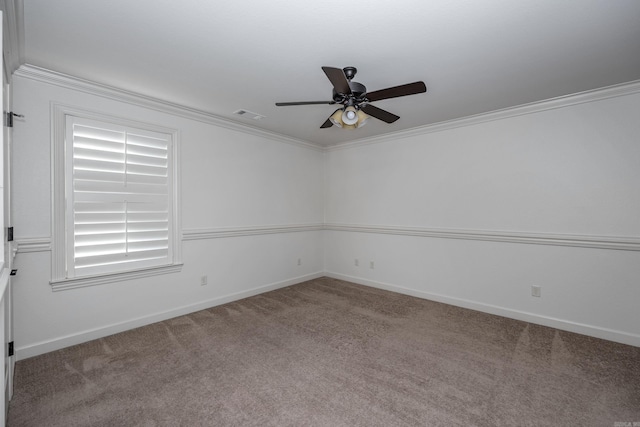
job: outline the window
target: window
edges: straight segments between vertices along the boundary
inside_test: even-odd
[[[54,213],[54,266],[52,285],[59,289],[94,284],[137,276],[162,273],[167,268],[179,265],[179,235],[176,225],[177,206],[176,187],[176,156],[175,143],[177,132],[148,125],[75,111],[56,106],[54,117]]]

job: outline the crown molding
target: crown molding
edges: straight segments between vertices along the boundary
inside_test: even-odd
[[[326,147],[277,133],[238,123],[208,112],[103,84],[79,78],[28,64],[20,65],[23,61],[23,36],[21,12],[22,0],[17,0],[14,21],[15,28],[11,30],[12,37],[11,60],[11,67],[20,67],[15,70],[14,75],[32,80],[50,84],[117,101],[201,122],[283,143],[287,143],[316,151],[326,152],[394,141],[421,135],[469,126],[586,103],[634,94],[640,92],[640,80],[558,97],[550,99],[475,115],[367,138],[359,139]],[[9,0],[0,0],[7,4],[14,4]]]
[[[4,65],[7,76],[10,78],[13,73],[24,61],[24,7],[23,0],[0,0],[0,7],[4,16],[4,21],[3,25],[5,25],[3,37],[5,39],[3,44],[4,56]]]
[[[324,228],[328,230],[380,234],[385,234],[422,237],[454,239],[489,241],[509,243],[561,246],[632,251],[640,251],[640,238],[634,237],[604,236],[525,232],[482,230],[414,227],[408,227],[327,223]]]
[[[347,142],[325,148],[326,151],[332,151],[358,147],[373,144],[396,141],[400,139],[453,129],[471,126],[483,123],[501,120],[508,118],[537,113],[545,111],[563,108],[575,105],[635,94],[640,92],[640,80],[577,93],[507,108],[447,121],[441,122],[377,136]]]
[[[26,64],[20,66],[13,75],[20,77],[69,89],[129,104],[196,121],[271,140],[278,142],[290,144],[316,151],[324,151],[323,147],[305,141],[280,134],[260,129],[244,124],[237,123],[205,111],[189,107],[107,85],[79,78],[32,65]]]

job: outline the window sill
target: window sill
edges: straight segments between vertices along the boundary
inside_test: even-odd
[[[180,272],[182,268],[183,263],[164,266],[126,272],[101,275],[70,279],[52,280],[50,284],[54,292],[72,289],[92,286],[147,277],[175,273]]]

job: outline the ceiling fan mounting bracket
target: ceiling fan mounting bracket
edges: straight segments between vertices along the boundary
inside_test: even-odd
[[[343,73],[344,71],[345,76],[349,82],[351,81],[356,74],[357,73],[357,69],[354,67],[351,66],[343,68]]]

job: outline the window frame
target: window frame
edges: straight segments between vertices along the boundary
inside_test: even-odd
[[[55,291],[95,285],[182,271],[182,237],[180,215],[180,204],[179,179],[180,175],[179,146],[179,130],[132,120],[61,104],[51,103],[51,121],[52,225],[52,266],[50,286]],[[69,181],[67,151],[69,144],[67,140],[67,116],[104,123],[105,125],[120,126],[169,135],[170,139],[170,163],[169,170],[171,181],[170,190],[170,207],[172,219],[170,234],[170,258],[168,263],[157,266],[75,277],[69,277],[67,270],[68,249],[69,245],[67,230],[69,217],[67,213],[67,197],[72,189]]]

